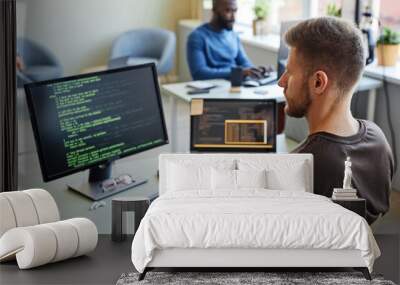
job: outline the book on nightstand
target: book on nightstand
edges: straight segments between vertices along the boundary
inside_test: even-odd
[[[357,190],[353,188],[344,189],[342,188],[334,188],[333,194],[332,195],[332,199],[339,200],[351,200],[358,199],[357,192]]]

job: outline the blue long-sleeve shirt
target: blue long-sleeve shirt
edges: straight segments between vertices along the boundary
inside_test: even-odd
[[[220,78],[230,79],[231,69],[235,67],[251,67],[252,65],[245,52],[238,36],[235,32],[224,29],[218,32],[212,29],[210,25],[206,23],[194,30],[189,36],[187,44],[187,60],[193,80],[200,80]]]

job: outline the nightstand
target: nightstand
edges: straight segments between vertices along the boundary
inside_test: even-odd
[[[364,218],[366,218],[366,200],[362,198],[359,198],[355,199],[347,199],[349,200],[341,199],[331,199],[334,203],[338,204],[345,208],[354,212],[358,214]]]
[[[120,242],[126,239],[125,229],[125,225],[123,223],[123,213],[126,212],[131,211],[135,212],[134,227],[136,231],[140,223],[152,201],[158,197],[158,193],[157,195],[138,197],[130,197],[114,198],[112,201],[112,240]]]

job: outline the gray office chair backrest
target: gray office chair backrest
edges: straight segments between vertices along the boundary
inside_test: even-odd
[[[278,80],[284,72],[285,71],[286,63],[288,57],[289,49],[287,45],[284,40],[285,33],[293,26],[300,22],[300,20],[296,20],[292,21],[281,22],[280,35],[280,45],[278,51],[278,57],[277,70]]]
[[[17,54],[21,56],[22,59],[25,66],[25,70],[17,71],[17,87],[23,87],[23,85],[34,81],[47,80],[56,78],[61,77],[63,73],[63,69],[61,64],[51,50],[46,47],[27,38],[17,38]]]
[[[53,53],[48,48],[37,43],[27,38],[17,38],[17,53],[22,57],[24,62],[26,66],[41,65],[60,65],[60,63]]]
[[[286,136],[298,142],[300,142],[306,138],[308,134],[308,128],[307,121],[303,118],[294,118],[286,115],[285,122],[285,129],[284,131]],[[280,46],[278,52],[278,61],[277,65],[278,80],[285,71],[288,56],[289,52],[289,48],[285,42],[284,39],[285,34],[289,29],[301,21],[300,20],[281,22],[280,37]]]
[[[157,69],[159,74],[164,74],[169,72],[173,68],[176,45],[176,38],[174,33],[168,30],[152,28],[145,28],[141,29],[137,29],[128,31],[124,33],[115,40],[112,46],[110,57],[110,60],[123,57],[156,59]]]

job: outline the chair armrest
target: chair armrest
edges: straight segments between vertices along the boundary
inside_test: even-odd
[[[32,82],[33,80],[26,75],[22,72],[18,70],[16,71],[17,81],[17,87],[22,88],[24,87],[24,84],[27,84]]]
[[[165,45],[159,61],[158,64],[159,72],[161,73],[165,73],[172,69],[174,62],[176,47],[176,38],[174,33],[170,32],[168,34],[168,38]]]

